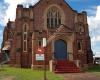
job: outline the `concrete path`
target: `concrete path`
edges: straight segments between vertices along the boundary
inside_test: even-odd
[[[66,74],[59,74],[59,77],[60,75],[63,79],[64,77],[64,80],[100,80],[100,73],[68,73]],[[99,74],[99,75],[98,76],[98,74]]]

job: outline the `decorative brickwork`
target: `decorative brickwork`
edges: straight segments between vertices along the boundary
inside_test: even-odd
[[[25,8],[21,5],[18,5],[16,11],[16,18],[14,22],[9,21],[7,25],[4,30],[3,41],[3,48],[6,41],[10,41],[11,42],[10,55],[10,63],[12,66],[30,68],[31,66],[34,67],[43,67],[43,61],[36,61],[36,49],[38,48],[41,43],[43,37],[47,37],[48,43],[45,54],[46,54],[46,64],[49,65],[49,61],[52,60],[58,60],[56,59],[55,58],[55,42],[58,40],[64,40],[62,41],[66,42],[67,48],[66,47],[67,54],[66,58],[67,60],[75,62],[75,61],[79,60],[82,66],[84,67],[85,65],[92,64],[93,60],[93,54],[91,49],[91,45],[88,27],[87,18],[87,13],[84,11],[80,13],[79,13],[74,10],[63,0],[40,0],[38,3],[33,6],[28,7],[30,8]],[[48,20],[48,16],[47,14],[50,9],[54,11],[54,12],[49,14],[50,16],[49,23]],[[57,10],[56,12],[51,8],[55,7],[59,12],[58,14]],[[48,23],[51,27],[47,27]],[[79,50],[79,45],[82,48],[80,49]],[[25,30],[25,25],[26,27],[26,29]],[[57,14],[55,13],[57,12]],[[26,25],[24,24],[28,24]],[[54,25],[56,26],[53,26]]]

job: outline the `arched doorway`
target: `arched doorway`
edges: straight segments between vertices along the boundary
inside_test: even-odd
[[[54,44],[54,58],[57,60],[66,60],[67,58],[67,44],[64,40],[58,39],[60,40],[56,40]]]

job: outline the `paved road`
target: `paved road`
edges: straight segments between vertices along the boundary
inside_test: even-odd
[[[100,73],[74,73],[70,74],[72,73],[68,73],[66,74],[60,74],[58,75],[64,78],[64,80],[100,80]],[[98,76],[98,74],[99,74],[99,75]]]

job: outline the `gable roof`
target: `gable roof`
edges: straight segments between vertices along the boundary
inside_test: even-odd
[[[72,33],[74,31],[72,29],[62,24],[61,24],[59,28],[58,27],[55,33]]]
[[[68,6],[71,10],[76,12],[77,11],[73,9],[66,1],[67,0],[63,0],[67,7]],[[34,7],[36,6],[42,1],[44,0],[40,0],[34,5],[32,6]],[[49,0],[50,1],[52,0]],[[47,0],[47,1],[48,1],[48,0]]]

